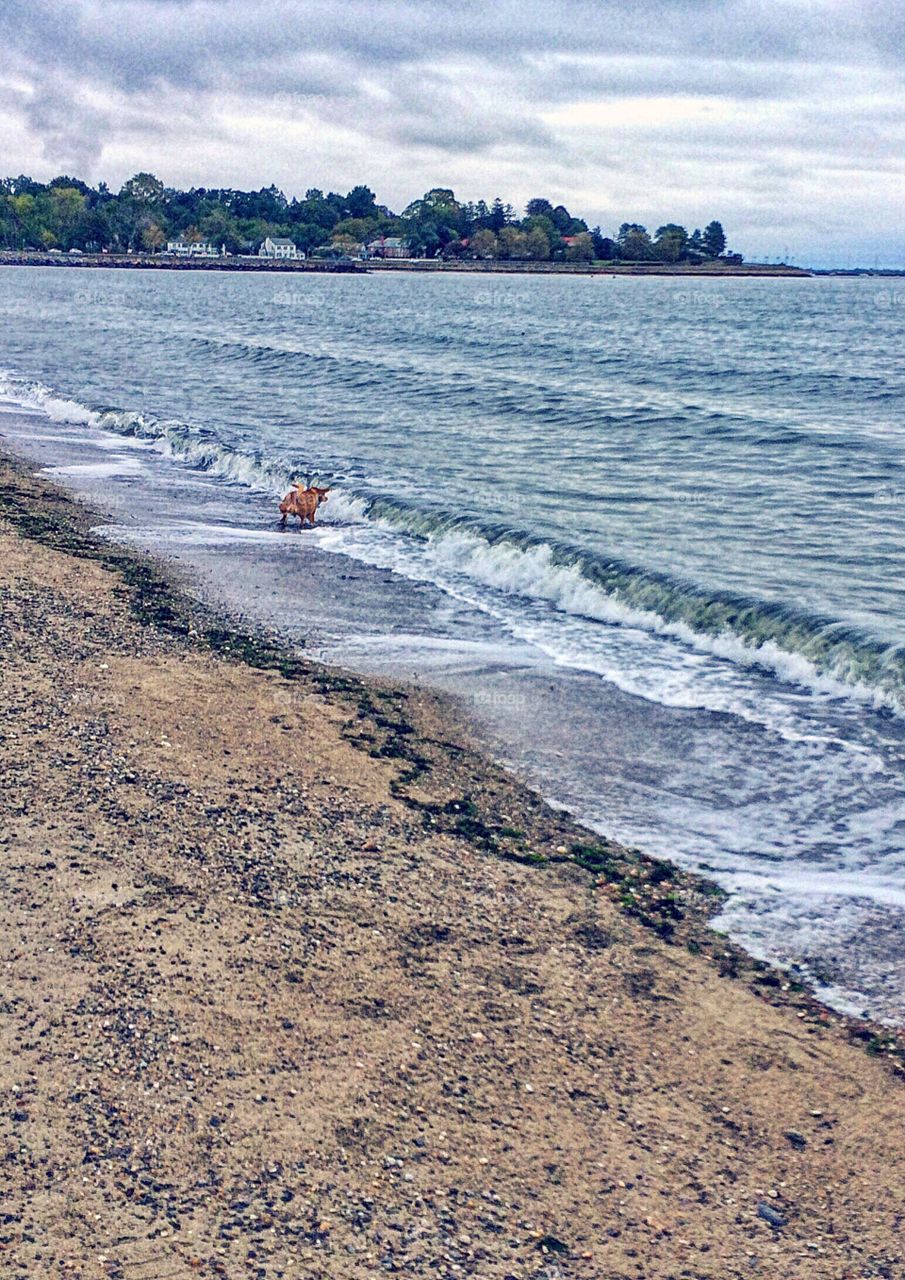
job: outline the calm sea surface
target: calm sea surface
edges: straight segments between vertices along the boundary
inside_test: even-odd
[[[359,277],[185,274],[10,268],[0,272],[0,432],[121,512],[118,532],[186,560],[221,600],[309,635],[323,656],[365,670],[412,674],[467,696],[493,750],[595,826],[687,865],[710,867],[732,894],[720,924],[760,954],[803,965],[839,1005],[905,1018],[905,369],[905,283],[875,280],[742,280],[378,275]],[[292,478],[309,475],[334,486],[320,532],[278,534],[272,502]]]

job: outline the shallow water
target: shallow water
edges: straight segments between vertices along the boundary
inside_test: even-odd
[[[192,276],[11,269],[0,275],[2,393],[10,410],[0,424],[13,443],[58,469],[59,479],[116,507],[129,537],[187,561],[217,598],[298,635],[314,633],[318,654],[360,669],[417,677],[463,694],[495,752],[598,828],[691,866],[708,866],[733,893],[721,924],[759,954],[807,965],[839,1004],[897,1019],[905,1015],[905,964],[900,931],[905,913],[905,512],[902,309],[889,305],[889,286],[877,281],[503,278]],[[307,472],[335,485],[318,532],[281,534],[273,524],[273,496]]]

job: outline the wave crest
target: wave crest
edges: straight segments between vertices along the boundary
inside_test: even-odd
[[[851,626],[788,606],[721,591],[711,591],[668,575],[508,527],[485,524],[476,519],[412,508],[397,500],[378,498],[369,503],[367,515],[430,543],[435,557],[450,567],[496,589],[546,601],[564,612],[608,624],[630,626],[674,638],[691,647],[742,665],[767,669],[785,679],[831,695],[856,695],[861,700],[898,712],[905,712],[905,646],[888,645]]]

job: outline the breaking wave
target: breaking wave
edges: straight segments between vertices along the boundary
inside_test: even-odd
[[[614,558],[514,528],[353,488],[336,486],[325,521],[374,526],[420,548],[439,572],[454,572],[486,587],[539,602],[578,618],[655,633],[736,664],[768,671],[790,682],[828,696],[847,696],[889,712],[905,715],[905,645],[887,644],[846,623],[779,603],[707,588]],[[0,394],[41,411],[55,421],[86,425],[144,442],[166,456],[270,495],[284,492],[290,480],[313,471],[306,458],[266,456],[262,451],[236,448],[222,442],[211,431],[134,412],[90,408],[59,396],[41,384],[26,384],[0,374]]]
[[[783,679],[828,694],[855,696],[875,707],[905,713],[905,646],[890,646],[846,624],[780,604],[709,589],[610,557],[514,529],[437,511],[431,512],[379,496],[366,503],[366,516],[428,543],[433,559],[488,586],[545,602],[566,613],[609,624],[634,627],[677,639],[688,646],[741,665],[769,670]]]

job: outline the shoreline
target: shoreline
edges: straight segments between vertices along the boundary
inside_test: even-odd
[[[728,895],[714,880],[593,831],[565,809],[550,805],[531,785],[486,755],[457,696],[387,676],[365,675],[300,656],[306,642],[293,642],[263,626],[248,627],[192,589],[191,578],[172,563],[129,545],[96,537],[89,529],[98,520],[112,517],[54,481],[41,479],[41,466],[0,448],[0,467],[10,467],[38,483],[67,509],[67,521],[51,533],[52,544],[113,566],[138,591],[133,606],[141,622],[181,637],[190,635],[213,655],[316,685],[320,690],[351,695],[360,701],[372,697],[407,702],[414,699],[429,710],[430,728],[400,719],[397,725],[384,723],[385,737],[376,754],[401,761],[405,778],[392,789],[418,812],[425,809],[418,797],[418,779],[433,766],[424,758],[425,737],[457,759],[467,750],[472,765],[506,789],[509,807],[517,806],[528,827],[543,814],[551,829],[529,832],[492,822],[487,811],[455,818],[449,828],[496,857],[539,868],[573,863],[606,884],[615,903],[668,944],[683,944],[697,954],[709,945],[730,961],[736,979],[743,972],[756,995],[767,985],[778,1004],[817,1013],[850,1028],[855,1043],[868,1043],[867,1027],[873,1041],[884,1042],[905,1076],[905,1023],[900,1027],[837,1010],[818,998],[806,977],[754,956],[710,925]],[[25,536],[42,540],[48,528],[44,519],[25,513]],[[21,514],[10,511],[9,496],[0,485],[0,518],[19,520]],[[439,719],[450,726],[451,741],[439,743],[430,738]],[[434,825],[445,816],[427,806]],[[568,853],[560,853],[563,839],[570,842]],[[546,853],[531,845],[547,845]]]
[[[818,1259],[848,1258],[818,1194],[821,1179],[834,1180],[826,1115],[862,1134],[840,1143],[864,1187],[892,1174],[896,1083],[905,1083],[905,1034],[826,1010],[800,983],[754,959],[706,926],[718,896],[704,880],[592,835],[477,752],[441,696],[312,664],[262,634],[244,633],[194,602],[171,568],[89,533],[95,513],[37,474],[36,467],[0,454],[0,533],[12,568],[2,568],[6,650],[16,662],[17,717],[10,717],[0,749],[19,784],[3,824],[37,827],[9,864],[12,835],[1,846],[23,919],[4,921],[14,942],[7,1011],[33,1010],[39,995],[65,1008],[76,977],[33,972],[35,954],[16,943],[45,931],[53,915],[30,913],[22,895],[85,899],[90,935],[66,934],[73,969],[87,966],[82,1002],[94,1000],[70,1075],[114,1064],[120,1129],[133,1113],[155,1134],[137,1165],[153,1182],[187,1182],[215,1166],[221,1181],[272,1148],[276,1133],[295,1147],[295,1183],[354,1182],[351,1166],[366,1166],[371,1192],[338,1208],[324,1191],[316,1220],[290,1230],[300,1213],[286,1163],[262,1179],[263,1208],[285,1275],[374,1275],[411,1177],[424,1219],[444,1190],[480,1185],[482,1168],[465,1136],[481,1133],[497,1180],[531,1227],[509,1226],[519,1245],[480,1224],[499,1188],[457,1207],[467,1245],[443,1227],[409,1274],[540,1275],[552,1257],[572,1276],[671,1275],[679,1240],[696,1272],[720,1278],[751,1273],[747,1253],[790,1276],[830,1276]],[[628,1198],[645,1125],[670,1144],[695,1133],[691,1156],[710,1178],[727,1161],[737,1170],[730,1183],[771,1184],[734,1207],[725,1187],[715,1202],[692,1197],[676,1219],[679,1183],[627,1224],[622,1210],[599,1225],[599,1195]],[[197,1195],[190,1210],[154,1212],[126,1195],[139,1237],[174,1252],[172,1274],[237,1275],[249,1221],[228,1230]],[[190,989],[151,1059],[138,1057],[128,1026],[107,1054],[122,991],[142,990],[133,1026],[150,1024],[148,976],[178,925],[178,948],[167,961],[177,987],[181,969],[208,991],[200,1005]],[[279,1120],[254,1120],[253,1082],[318,1049],[303,1077],[311,1090],[303,1121],[284,1097]],[[124,1194],[136,1142],[107,1135],[62,1180],[97,1174],[93,1193]],[[242,1049],[241,1087],[199,1036],[206,1017],[235,1028],[253,1014],[229,988],[251,984],[255,1013]],[[232,1145],[175,1099],[200,1073],[225,1108],[244,1115]],[[730,1106],[707,1100],[707,1071],[694,1081],[695,1105],[680,1116],[668,1099],[676,1087],[674,1052],[707,1059]],[[58,1010],[52,1047],[38,1040],[21,1049],[35,1070],[14,1075],[53,1093],[61,1067],[40,1056],[69,1046]],[[872,1263],[896,1262],[879,1210],[863,1203],[858,1233]],[[346,1114],[342,1136],[322,1136],[339,1058],[359,1125]],[[623,1173],[607,1168],[604,1192],[583,1193],[592,1148],[606,1154],[625,1139]],[[180,1138],[147,1112],[147,1076],[154,1063],[168,1120],[179,1114]],[[21,1102],[10,1130],[19,1143],[53,1108]],[[205,1244],[197,1265],[175,1246],[190,1218]],[[144,887],[124,900],[119,888],[137,849]],[[28,1149],[59,1152],[60,1128],[46,1123]],[[119,1275],[132,1264],[108,1265],[108,1240],[90,1246],[106,1256],[82,1274]],[[354,1214],[382,1222],[373,1258],[358,1250],[374,1223],[353,1227]],[[33,1240],[5,1240],[35,1272]],[[266,1205],[268,1180],[278,1176],[291,1198]],[[370,1057],[369,1086],[347,1059],[354,1051]],[[64,828],[75,871],[50,848]],[[122,948],[141,919],[139,958]],[[436,1046],[462,1033],[453,1058]],[[429,1133],[433,1107],[448,1130]]]
[[[427,260],[374,260],[366,264],[368,270],[452,273],[470,272],[506,274],[632,276],[667,276],[716,279],[744,277],[784,277],[803,278],[812,276],[811,270],[783,264],[704,264],[630,263],[526,262],[499,260],[466,262]]]
[[[169,257],[157,255],[76,255],[2,251],[0,255],[0,266],[28,266],[115,269],[311,273],[366,274],[377,271],[543,275],[591,275],[676,276],[696,278],[778,277],[807,278],[815,274],[808,269],[782,264],[707,264],[699,265],[655,263],[569,263],[505,261],[468,262],[425,259],[379,260],[336,262],[314,260],[292,261],[227,258],[198,259]]]

